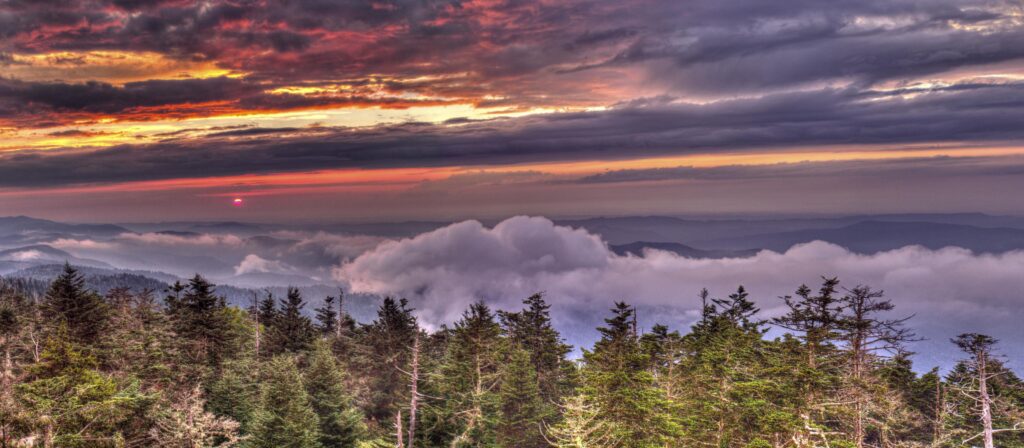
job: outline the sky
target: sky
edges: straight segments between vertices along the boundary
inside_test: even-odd
[[[226,219],[277,222],[496,218],[522,214],[560,216],[653,214],[957,212],[1024,214],[1024,195],[1008,194],[1024,186],[1024,8],[1019,1],[929,0],[693,0],[480,0],[360,1],[0,0],[0,211],[56,219],[93,222]]]

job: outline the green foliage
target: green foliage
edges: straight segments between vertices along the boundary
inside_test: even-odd
[[[499,397],[497,393],[501,378],[499,374],[504,346],[500,328],[492,311],[481,302],[472,304],[455,325],[448,342],[446,355],[436,379],[440,391],[446,398],[444,413],[448,422],[452,425],[451,446],[492,446],[495,442],[495,428],[498,418]]]
[[[66,447],[118,446],[126,438],[125,430],[138,411],[144,410],[152,399],[139,391],[139,382],[131,380],[121,381],[97,371],[98,364],[94,358],[75,347],[69,340],[67,329],[61,324],[47,342],[39,363],[32,367],[31,380],[18,386],[18,398],[32,414],[30,425],[42,438],[44,443]]]
[[[64,325],[70,337],[82,344],[92,344],[104,332],[110,309],[100,296],[93,291],[86,289],[84,277],[71,265],[66,263],[61,274],[51,284],[44,297],[42,311],[46,321],[53,325]]]
[[[243,357],[225,362],[221,367],[218,375],[209,381],[207,396],[207,409],[217,415],[230,418],[240,424],[243,431],[248,431],[253,417],[260,404],[261,397],[259,364],[252,357]]]
[[[336,448],[351,447],[364,437],[366,430],[361,412],[353,405],[352,398],[345,384],[346,374],[339,365],[328,345],[325,341],[318,341],[315,345],[305,373],[305,384],[310,400],[311,405],[318,418],[321,445],[326,448]]]
[[[602,336],[592,351],[584,351],[583,385],[582,390],[585,402],[596,407],[597,418],[610,428],[614,428],[613,438],[620,441],[623,448],[659,447],[669,443],[681,434],[681,429],[674,414],[672,403],[666,399],[662,390],[656,387],[653,377],[648,369],[650,359],[640,349],[634,318],[634,310],[625,303],[619,302],[612,310],[614,315],[605,321],[607,325],[598,329]]]
[[[265,367],[260,405],[254,414],[251,426],[251,438],[246,442],[246,446],[252,448],[320,448],[319,422],[316,414],[311,406],[309,397],[303,386],[303,380],[293,357],[286,355],[279,355],[271,360]]]
[[[528,352],[538,380],[542,401],[550,406],[561,402],[561,398],[574,392],[576,367],[566,359],[572,348],[563,342],[561,337],[552,324],[549,311],[550,305],[545,302],[542,294],[535,294],[523,301],[527,308],[519,312],[499,312],[499,316],[511,343],[519,346]]]
[[[197,273],[189,282],[187,286],[177,283],[173,286],[165,300],[175,333],[186,340],[183,354],[197,364],[215,365],[228,353],[229,333],[229,322],[230,318],[224,298],[215,294],[215,286]]]
[[[538,448],[548,446],[541,431],[550,410],[543,400],[535,368],[530,359],[530,352],[515,346],[510,352],[500,370],[499,406],[500,412],[497,428],[497,439],[500,446],[514,446],[524,448]]]
[[[369,418],[379,426],[389,429],[400,406],[408,402],[408,378],[403,372],[408,372],[411,358],[411,349],[418,327],[406,300],[397,300],[389,297],[384,299],[378,310],[377,319],[364,328],[360,338],[361,343],[360,351],[355,361],[358,373],[367,382],[368,394],[365,398],[364,410]]]
[[[297,288],[289,288],[286,297],[281,301],[280,308],[276,313],[272,314],[272,318],[263,322],[267,328],[267,352],[271,354],[288,353],[299,353],[309,348],[316,336],[316,330],[310,319],[302,314],[305,303]]]
[[[540,293],[525,299],[523,310],[495,312],[481,302],[471,305],[454,325],[429,333],[420,328],[407,301],[386,298],[371,324],[356,324],[332,298],[316,309],[317,324],[304,314],[305,301],[294,288],[281,300],[268,295],[250,311],[230,306],[201,275],[169,288],[165,307],[157,306],[150,292],[111,288],[103,298],[87,290],[79,274],[69,265],[51,287],[0,282],[0,447],[209,447],[381,448],[397,446],[399,419],[405,447],[638,448],[694,447],[777,448],[841,447],[940,448],[981,445],[980,380],[985,377],[996,447],[1024,448],[1024,413],[1024,383],[993,352],[996,341],[984,335],[966,334],[953,340],[968,356],[943,378],[936,369],[918,376],[900,343],[908,337],[901,320],[886,320],[893,306],[868,287],[855,287],[839,295],[838,279],[826,278],[816,292],[804,285],[784,301],[788,309],[771,323],[789,332],[766,340],[768,325],[743,287],[723,299],[701,292],[700,319],[686,332],[668,322],[641,330],[632,307],[619,302],[598,332],[601,338],[576,361],[567,359],[571,350],[552,325],[548,305]],[[413,383],[413,343],[418,340],[418,380]]]

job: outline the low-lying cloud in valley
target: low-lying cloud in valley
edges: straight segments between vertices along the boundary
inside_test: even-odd
[[[1015,314],[1024,295],[1024,251],[979,255],[958,247],[935,250],[914,246],[867,255],[853,253],[839,246],[819,241],[801,244],[781,253],[765,250],[750,258],[714,259],[689,259],[669,252],[648,250],[643,257],[615,255],[599,238],[584,231],[558,226],[544,218],[514,217],[490,229],[475,221],[462,222],[413,238],[385,243],[335,270],[336,279],[349,283],[356,292],[409,297],[426,324],[435,326],[455,320],[471,301],[482,300],[499,308],[516,308],[523,297],[542,290],[553,304],[556,320],[563,328],[593,328],[616,299],[639,305],[642,324],[664,323],[682,330],[698,318],[697,291],[704,286],[720,297],[728,294],[741,284],[747,288],[768,317],[784,312],[780,296],[792,293],[803,282],[813,287],[824,276],[839,276],[846,288],[863,283],[884,291],[896,305],[896,315],[915,315],[910,323],[925,340],[914,345],[923,368],[934,364],[948,365],[957,352],[947,339],[963,331],[987,332],[1006,341],[1002,351],[1019,359],[1021,335]],[[592,334],[572,342],[589,340]]]
[[[228,288],[305,287],[310,313],[324,296],[345,288],[354,313],[364,320],[372,317],[376,297],[388,295],[408,298],[424,326],[435,329],[456,321],[471,302],[481,300],[499,309],[518,309],[522,299],[536,292],[547,293],[558,328],[576,348],[589,346],[613,302],[621,300],[637,305],[642,326],[662,323],[683,331],[699,317],[698,291],[706,286],[715,296],[725,296],[743,284],[769,319],[785,312],[781,296],[792,293],[802,283],[815,288],[823,276],[838,276],[846,288],[864,284],[884,290],[897,307],[893,317],[914,315],[909,324],[926,340],[913,344],[919,367],[949,366],[957,352],[947,339],[965,331],[989,333],[1005,341],[1001,349],[1008,355],[1021,355],[1023,340],[1014,316],[1024,294],[1024,219],[964,213],[960,215],[880,215],[831,218],[701,220],[660,217],[606,218],[554,222],[544,217],[517,216],[492,224],[479,222],[336,225],[312,229],[230,223],[182,223],[83,228],[45,221],[34,222],[33,227],[50,226],[48,232],[5,229],[0,264],[5,275],[15,275],[25,267],[68,262],[100,269],[149,270],[162,282],[199,273]],[[231,292],[246,302],[252,294],[236,288]],[[0,218],[0,222],[18,223],[28,218]],[[365,234],[375,229],[386,236]]]

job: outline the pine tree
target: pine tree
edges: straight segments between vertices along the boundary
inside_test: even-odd
[[[315,345],[306,370],[306,389],[309,395],[312,408],[318,416],[320,439],[320,444],[325,448],[338,448],[353,447],[363,436],[366,429],[362,421],[362,414],[353,404],[345,384],[345,373],[338,364],[328,345],[323,341],[318,341]]]
[[[549,447],[541,431],[550,408],[543,402],[535,369],[530,358],[530,352],[515,346],[510,352],[501,368],[500,377],[499,401],[500,415],[497,431],[498,446],[529,448]]]
[[[500,382],[499,369],[504,342],[493,312],[482,301],[471,305],[455,325],[449,340],[444,362],[440,374],[441,391],[446,397],[446,413],[455,424],[452,446],[489,446],[494,444],[495,436],[494,428],[498,415],[498,397],[496,393]]]
[[[716,446],[746,446],[766,443],[767,439],[784,440],[794,425],[795,416],[781,399],[787,392],[778,386],[779,375],[776,371],[775,352],[764,338],[763,321],[756,319],[757,308],[753,304],[744,288],[740,287],[737,292],[724,299],[711,299],[713,305],[706,306],[702,320],[695,325],[691,333],[682,338],[683,351],[690,354],[680,360],[677,394],[682,398],[679,402],[685,413],[687,443],[711,442]]]
[[[338,313],[335,309],[335,304],[336,298],[333,296],[327,296],[324,300],[323,306],[315,309],[317,325],[317,328],[323,337],[331,337],[336,335],[338,328]]]
[[[216,365],[225,354],[228,342],[230,318],[224,298],[215,294],[215,286],[197,273],[189,282],[187,287],[177,284],[170,289],[171,293],[165,300],[174,325],[175,332],[186,340],[184,354],[197,364]]]
[[[70,336],[65,326],[61,323],[47,341],[39,363],[32,366],[30,374],[31,380],[18,386],[18,398],[33,416],[29,423],[43,446],[78,447],[103,446],[115,446],[126,438],[126,431],[133,426],[128,423],[137,417],[153,399],[139,392],[138,382],[131,381],[122,383],[98,370],[98,364],[93,356],[81,350],[70,341]]]
[[[270,353],[297,353],[308,349],[316,336],[316,330],[309,318],[302,313],[305,303],[297,288],[288,288],[286,297],[282,300],[280,309],[271,321],[271,330],[268,334],[268,349]]]
[[[952,340],[969,357],[960,362],[948,377],[949,387],[957,393],[950,395],[958,401],[952,419],[954,434],[962,445],[980,443],[986,448],[1024,446],[1024,383],[998,360],[994,353],[995,339],[983,334],[965,333]]]
[[[398,300],[388,297],[383,300],[378,310],[377,317],[372,323],[364,327],[360,335],[361,352],[356,361],[360,374],[368,383],[369,395],[366,399],[365,410],[368,418],[385,427],[391,425],[399,408],[409,401],[408,390],[408,379],[404,372],[408,372],[412,348],[416,334],[419,330],[414,316],[405,299]]]
[[[303,385],[303,379],[293,358],[287,355],[279,355],[265,365],[261,403],[255,414],[251,427],[251,437],[247,442],[247,446],[253,448],[319,448],[319,423]]]
[[[650,361],[640,348],[639,339],[635,331],[634,310],[625,303],[618,302],[612,310],[613,316],[605,320],[607,326],[597,329],[602,336],[591,351],[584,351],[583,385],[582,390],[586,403],[595,406],[598,420],[615,430],[614,438],[625,448],[655,447],[669,445],[680,434],[680,429],[673,416],[670,402],[664,398],[663,392],[655,386],[653,377],[648,370]]]
[[[235,359],[228,360],[222,364],[217,376],[207,381],[207,399],[206,408],[216,415],[229,418],[239,423],[242,432],[248,432],[254,416],[260,405],[261,397],[259,364],[251,357],[242,357]]]
[[[619,447],[624,445],[621,441],[621,431],[615,426],[615,422],[601,418],[597,405],[591,403],[582,395],[574,395],[566,398],[560,408],[562,417],[559,423],[553,427],[547,428],[545,438],[554,448],[598,448]]]
[[[839,320],[838,338],[844,348],[846,361],[843,377],[844,394],[853,402],[852,409],[853,416],[851,437],[856,447],[864,447],[869,432],[885,432],[891,424],[877,410],[884,411],[890,400],[898,398],[890,396],[887,383],[880,376],[880,368],[885,357],[894,354],[901,353],[905,344],[914,339],[914,335],[903,326],[907,319],[888,319],[881,315],[895,308],[890,301],[883,299],[884,294],[865,286],[859,286],[850,290],[842,299],[844,311]],[[870,420],[878,423],[872,425],[869,421],[870,414],[876,414]],[[883,438],[887,434],[877,434],[875,438]]]
[[[519,312],[499,312],[499,316],[511,343],[518,345],[530,353],[531,362],[535,367],[543,402],[550,406],[560,403],[562,396],[573,393],[575,368],[567,357],[573,348],[563,342],[561,337],[552,324],[549,311],[550,305],[545,302],[543,295],[538,293],[531,296],[522,302],[528,307]]]
[[[774,324],[785,329],[794,331],[803,342],[803,354],[795,380],[798,387],[802,390],[804,403],[800,412],[807,433],[796,436],[801,445],[809,445],[812,439],[820,440],[829,437],[827,430],[822,429],[832,417],[822,403],[822,398],[835,394],[840,382],[839,369],[842,363],[835,346],[841,322],[842,304],[841,299],[836,295],[839,282],[837,278],[824,278],[818,293],[814,294],[807,285],[801,285],[796,292],[796,297],[788,296],[783,298],[789,310],[787,314],[773,320]]]
[[[103,332],[109,315],[109,308],[99,295],[85,287],[85,279],[78,271],[69,264],[65,263],[62,273],[52,282],[44,298],[42,309],[44,319],[54,325],[65,325],[68,335],[80,344],[90,344],[96,341]]]
[[[99,342],[101,363],[105,369],[123,375],[130,375],[156,385],[171,387],[177,386],[180,380],[180,369],[174,369],[174,363],[180,354],[173,329],[165,314],[161,312],[151,291],[145,290],[136,294],[125,288],[115,288],[107,292],[107,301],[111,306],[108,329],[101,337]]]

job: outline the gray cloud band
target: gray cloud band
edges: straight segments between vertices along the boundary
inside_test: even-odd
[[[295,171],[332,168],[376,168],[487,164],[710,153],[747,148],[787,148],[826,145],[1020,141],[1024,135],[1017,111],[1024,109],[1024,83],[964,84],[928,90],[891,92],[826,89],[700,104],[658,101],[629,103],[606,111],[549,114],[471,123],[457,126],[410,123],[362,129],[341,128],[308,130],[282,129],[248,129],[238,134],[87,150],[21,151],[0,156],[0,187],[31,187]]]

